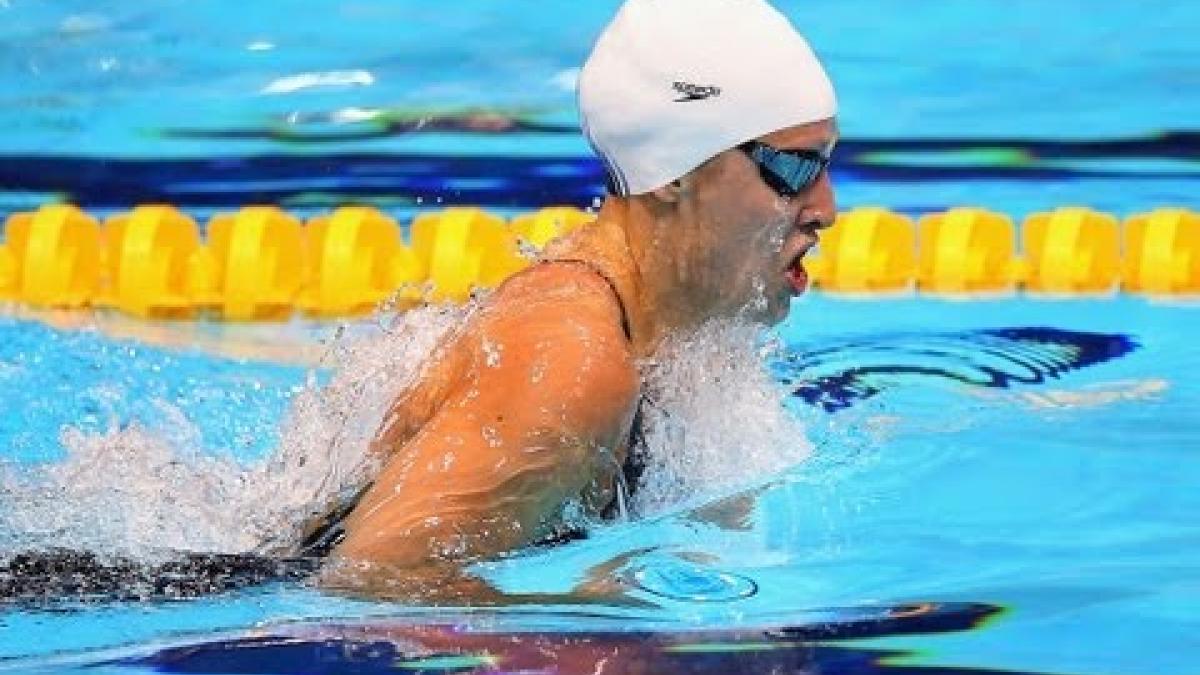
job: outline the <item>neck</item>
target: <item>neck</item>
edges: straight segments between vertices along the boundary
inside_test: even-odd
[[[641,200],[609,197],[601,209],[597,222],[582,228],[547,251],[547,259],[584,259],[595,265],[612,280],[622,300],[630,323],[632,348],[636,356],[643,357],[651,355],[664,338],[671,333],[696,327],[705,315],[686,291],[686,280],[682,276],[678,252],[665,241],[660,241],[660,233],[667,229]]]

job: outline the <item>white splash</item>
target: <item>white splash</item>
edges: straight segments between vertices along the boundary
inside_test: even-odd
[[[278,78],[269,83],[259,91],[263,94],[285,94],[320,87],[332,87],[369,86],[375,83],[375,76],[367,70],[347,70],[345,71],[310,72]]]
[[[61,436],[68,455],[65,460],[33,470],[0,465],[0,553],[61,548],[155,560],[182,552],[242,553],[279,551],[297,542],[301,526],[312,516],[361,485],[373,468],[368,449],[391,401],[417,378],[422,363],[460,318],[463,310],[426,308],[401,315],[385,330],[360,331],[337,338],[328,357],[335,372],[327,386],[318,387],[314,378],[297,394],[281,426],[281,444],[268,459],[248,465],[201,449],[197,427],[178,409],[163,403],[161,427],[126,426],[98,434],[68,428]]]
[[[7,508],[0,515],[0,551],[64,548],[114,554],[130,554],[152,558],[168,551],[240,551],[254,548],[252,519],[232,517],[255,502],[246,500],[251,474],[231,460],[193,452],[194,445],[177,445],[167,435],[135,425],[99,434],[87,434],[74,429],[65,429],[61,439],[69,454],[68,459],[33,474],[6,470],[0,477]],[[162,407],[178,430],[195,430],[176,408]]]
[[[351,106],[337,110],[330,114],[330,121],[339,124],[353,124],[372,121],[381,117],[384,115],[384,111],[379,109],[363,108]]]
[[[806,459],[813,450],[802,421],[783,407],[783,390],[768,374],[763,352],[772,348],[761,340],[762,328],[749,323],[712,321],[693,333],[669,338],[642,367],[646,399],[641,414],[643,445],[640,449],[646,468],[633,500],[634,512],[644,515],[660,512],[693,497],[759,483]]]
[[[294,398],[282,423],[280,445],[267,459],[249,464],[202,448],[197,427],[183,411],[162,403],[158,426],[116,426],[100,434],[69,428],[61,435],[67,459],[35,469],[0,465],[0,556],[23,550],[72,549],[155,561],[185,552],[231,553],[288,551],[299,539],[305,522],[356,492],[378,468],[368,450],[392,401],[419,378],[423,364],[470,309],[426,308],[397,315],[385,329],[359,327],[336,338],[326,359],[333,372],[330,382],[320,387],[313,378]],[[759,482],[808,457],[810,449],[802,423],[782,407],[781,391],[766,372],[758,328],[750,325],[712,323],[694,334],[672,339],[643,368],[649,402],[642,414],[646,470],[632,506],[635,513],[656,513],[696,496]]]

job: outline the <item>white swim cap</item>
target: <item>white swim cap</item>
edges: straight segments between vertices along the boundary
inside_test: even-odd
[[[584,132],[605,163],[619,195],[634,195],[649,192],[681,177],[714,156],[741,143],[787,127],[831,118],[837,113],[833,86],[808,44],[786,18],[763,0],[628,0],[600,37],[580,74],[578,92]]]

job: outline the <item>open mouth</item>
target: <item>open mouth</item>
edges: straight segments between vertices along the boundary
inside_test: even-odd
[[[811,250],[815,242],[806,245],[801,249],[797,253],[791,260],[785,272],[786,277],[791,286],[792,294],[799,295],[804,293],[808,287],[809,279],[808,274],[803,264],[803,260],[806,254]]]

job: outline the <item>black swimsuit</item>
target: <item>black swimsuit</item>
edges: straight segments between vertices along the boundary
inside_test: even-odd
[[[322,516],[315,527],[311,527],[298,548],[299,554],[306,557],[326,557],[346,536],[344,521],[357,506],[359,502],[372,485],[368,483],[351,499]],[[639,403],[631,428],[631,434],[622,471],[627,493],[632,493],[644,470],[644,462],[635,449],[641,446],[641,410],[644,402],[644,397]],[[585,266],[606,282],[611,290],[621,312],[621,326],[627,340],[631,340],[631,327],[627,310],[614,282],[595,264],[585,260],[573,259],[547,261],[540,264],[574,263]],[[551,546],[587,538],[586,530],[577,526],[566,526],[562,530],[534,543],[534,547]],[[615,499],[602,510],[602,517],[608,519],[618,515],[618,500]]]

